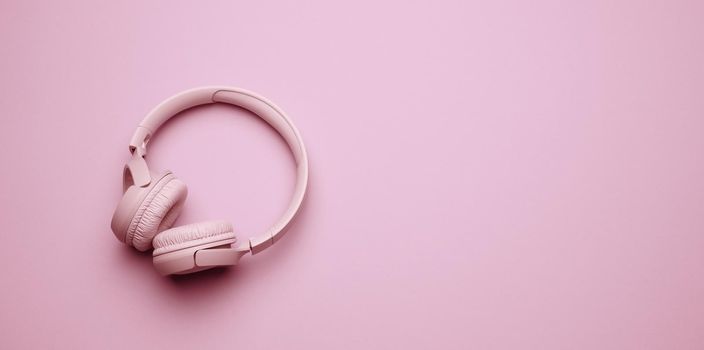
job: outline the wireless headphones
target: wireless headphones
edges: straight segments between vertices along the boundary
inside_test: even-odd
[[[148,114],[140,124],[131,139],[129,147],[132,157],[125,166],[123,176],[123,196],[114,213],[111,224],[112,231],[120,241],[141,251],[145,251],[153,247],[153,262],[157,271],[163,275],[191,273],[220,266],[236,265],[241,257],[249,252],[256,254],[271,246],[281,238],[301,207],[306,191],[308,179],[308,161],[306,151],[299,132],[282,110],[263,97],[240,88],[215,86],[191,89],[175,95],[161,103]],[[171,228],[180,213],[187,195],[187,186],[168,171],[158,174],[150,171],[144,158],[148,141],[162,124],[180,112],[193,107],[212,103],[226,103],[247,109],[267,122],[284,138],[293,154],[297,165],[297,179],[292,200],[281,218],[264,233],[236,246],[236,239],[231,223],[224,221],[210,221]]]

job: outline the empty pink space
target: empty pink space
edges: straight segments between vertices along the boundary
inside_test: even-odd
[[[704,3],[700,1],[502,1],[288,2],[57,2],[5,1],[0,4],[0,243],[0,349],[703,349],[704,345]],[[171,94],[200,85],[234,85],[260,93],[284,109],[302,133],[310,159],[310,189],[302,212],[282,241],[262,254],[245,257],[237,267],[176,278],[162,278],[153,268],[150,253],[139,253],[115,240],[109,222],[121,194],[122,167],[129,158],[128,140],[146,113]],[[241,240],[265,230],[285,209],[294,187],[294,163],[285,143],[266,123],[237,108],[217,104],[188,110],[167,123],[150,144],[149,165],[156,170],[170,169],[189,186],[189,197],[177,225],[216,219],[231,220]]]

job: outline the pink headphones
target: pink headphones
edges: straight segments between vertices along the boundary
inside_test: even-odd
[[[163,275],[191,273],[219,266],[235,265],[243,255],[249,252],[256,254],[271,246],[280,239],[299,210],[305,195],[308,179],[308,161],[304,145],[297,129],[283,111],[261,96],[239,88],[227,87],[201,87],[182,92],[164,101],[149,113],[140,124],[131,139],[129,149],[132,155],[125,167],[123,176],[124,194],[114,213],[111,224],[112,231],[120,241],[141,251],[145,251],[153,247],[153,262],[157,271]],[[187,186],[168,171],[158,174],[150,171],[144,158],[148,141],[161,125],[178,113],[189,108],[209,103],[226,103],[244,108],[259,116],[274,128],[285,140],[293,153],[297,166],[297,179],[293,197],[288,208],[280,219],[264,233],[242,244],[235,245],[236,239],[231,223],[223,221],[210,221],[171,228],[179,214],[187,195]]]

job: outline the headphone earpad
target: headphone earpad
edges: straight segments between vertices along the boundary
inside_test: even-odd
[[[171,227],[174,223],[180,213],[187,196],[187,188],[185,184],[170,173],[167,173],[161,177],[153,177],[153,179],[158,179],[154,185],[150,186],[149,192],[139,206],[134,215],[127,231],[126,238],[126,243],[133,246],[140,251],[146,251],[152,247],[152,240],[158,233]]]
[[[229,239],[234,239],[235,235],[231,223],[224,221],[209,221],[205,222],[190,224],[169,229],[158,234],[153,241],[154,250],[153,254],[154,256],[201,245]]]

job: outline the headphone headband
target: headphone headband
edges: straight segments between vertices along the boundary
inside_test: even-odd
[[[301,137],[297,129],[283,111],[266,98],[249,91],[240,88],[219,86],[209,86],[187,90],[169,98],[153,109],[142,121],[133,135],[130,141],[129,149],[133,156],[126,166],[125,171],[125,183],[130,182],[142,187],[149,185],[151,178],[145,159],[147,142],[161,125],[177,114],[187,109],[201,105],[215,103],[225,103],[241,107],[253,113],[271,125],[285,140],[294,156],[297,170],[297,178],[293,196],[287,209],[279,220],[262,234],[249,240],[249,250],[255,254],[271,246],[282,237],[291,221],[299,211],[305,195],[308,179],[308,161],[306,151]]]

